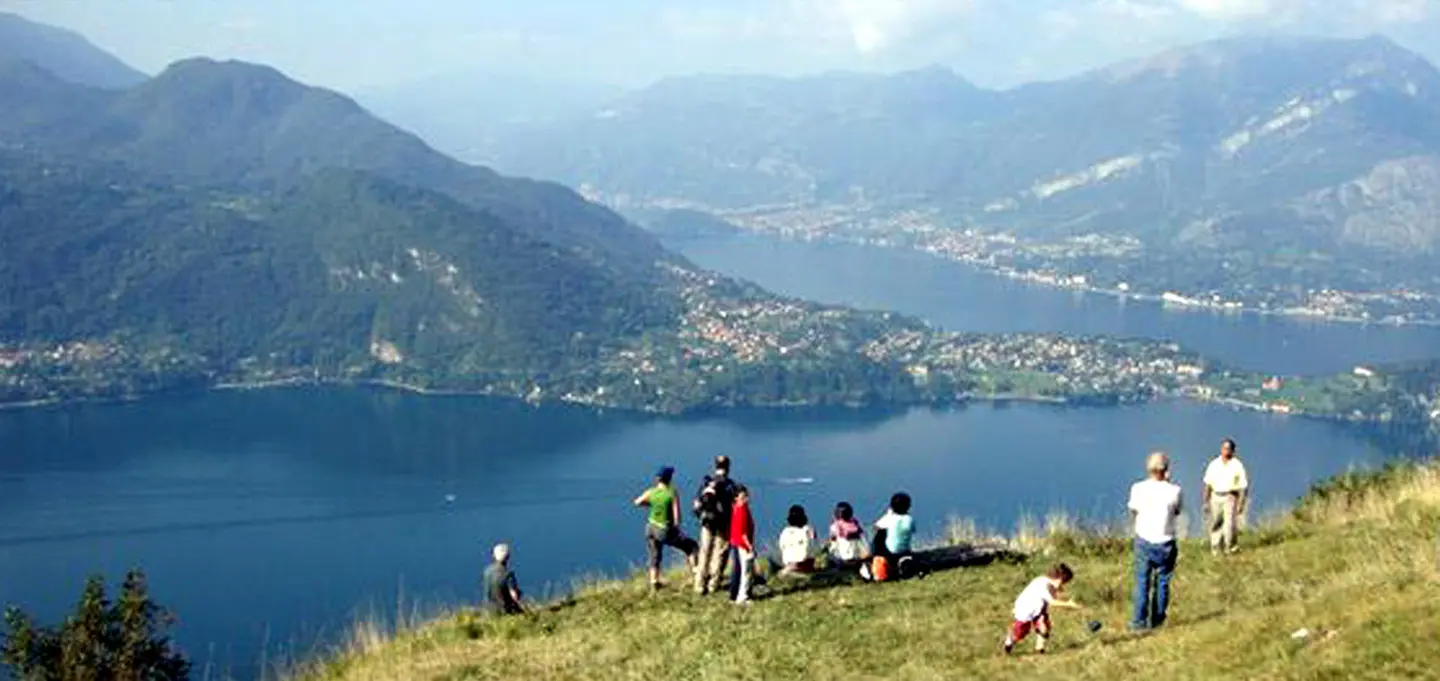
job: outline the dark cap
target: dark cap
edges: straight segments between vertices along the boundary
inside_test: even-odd
[[[715,469],[729,472],[731,463],[729,457],[725,455],[719,455],[715,457],[714,464]]]
[[[675,470],[672,466],[666,466],[660,467],[656,474],[657,479],[667,482],[669,482],[673,477]]]

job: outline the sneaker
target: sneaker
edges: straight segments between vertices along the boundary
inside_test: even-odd
[[[1013,651],[1014,646],[1014,642],[1006,638],[1002,643],[1002,650],[1005,655],[1010,655]]]
[[[1227,550],[1227,554],[1236,554],[1241,550],[1236,546],[1232,546]]]
[[[734,604],[738,606],[750,606],[752,601],[747,597],[743,596],[734,600]]]

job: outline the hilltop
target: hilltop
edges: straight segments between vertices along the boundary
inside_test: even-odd
[[[1128,543],[1054,525],[1031,543],[1032,559],[942,572],[920,581],[790,591],[743,609],[676,590],[651,598],[640,581],[606,582],[583,587],[576,597],[531,617],[477,620],[464,612],[389,638],[372,625],[359,627],[349,648],[294,675],[299,679],[655,679],[869,678],[1114,679],[1148,676],[1181,679],[1250,678],[1440,678],[1431,660],[1440,652],[1440,640],[1427,634],[1440,619],[1440,575],[1434,530],[1440,520],[1440,468],[1399,467],[1374,475],[1346,475],[1318,486],[1289,514],[1245,535],[1240,555],[1215,559],[1197,540],[1183,542],[1170,623],[1152,635],[1138,636],[1124,632],[1129,603]],[[997,649],[1016,593],[1028,579],[1055,560],[1069,561],[1079,576],[1070,592],[1089,609],[1059,615],[1050,655],[1038,658],[1024,645],[1013,660],[1002,657]],[[1106,627],[1090,636],[1082,624],[1093,617]]]

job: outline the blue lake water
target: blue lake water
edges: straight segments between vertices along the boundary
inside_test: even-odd
[[[669,245],[702,266],[754,281],[775,291],[804,298],[859,307],[893,310],[919,316],[941,327],[958,331],[1001,332],[1033,331],[1091,335],[1113,335],[1174,340],[1204,354],[1247,369],[1283,374],[1315,374],[1348,371],[1358,364],[1440,358],[1440,327],[1345,324],[1305,318],[1168,309],[1157,302],[1129,300],[1050,287],[999,277],[921,252],[840,244],[792,242],[751,235],[728,237],[672,241]]]
[[[818,521],[842,498],[870,520],[897,488],[913,493],[922,534],[940,532],[947,516],[966,516],[994,529],[1010,529],[1019,517],[1062,507],[1098,519],[1116,518],[1146,452],[1159,447],[1175,454],[1178,480],[1195,495],[1202,466],[1225,435],[1239,439],[1262,507],[1284,506],[1317,479],[1352,466],[1376,464],[1397,452],[1392,446],[1327,423],[1170,402],[1105,410],[1022,405],[910,410],[741,412],[714,419],[667,419],[471,398],[423,397],[378,390],[298,389],[169,396],[131,404],[66,406],[0,413],[0,601],[19,604],[53,621],[68,609],[87,573],[101,572],[116,580],[130,565],[146,569],[156,597],[179,613],[178,638],[203,669],[253,677],[263,657],[309,654],[367,612],[471,602],[491,543],[512,540],[522,583],[537,592],[585,574],[624,572],[643,560],[642,516],[628,504],[660,463],[676,464],[687,495],[713,454],[732,455],[737,477],[754,488],[762,538],[773,542],[788,504],[803,503]],[[1346,327],[1167,313],[1035,289],[891,252],[879,255],[824,246],[729,240],[683,247],[695,260],[792,293],[916,313],[953,328],[1033,328],[1162,336],[1233,353],[1222,358],[1240,362],[1284,360],[1291,371],[1316,371],[1405,356],[1425,342],[1413,329]],[[1077,330],[1093,314],[1112,320]]]

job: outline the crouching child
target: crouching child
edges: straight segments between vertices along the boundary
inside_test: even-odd
[[[1016,599],[1014,606],[1014,620],[1003,642],[1003,651],[1009,655],[1016,644],[1032,632],[1036,634],[1036,652],[1044,655],[1052,627],[1050,612],[1051,607],[1076,609],[1082,607],[1074,601],[1063,597],[1066,585],[1074,579],[1074,573],[1068,565],[1060,562],[1047,573],[1032,580]]]

